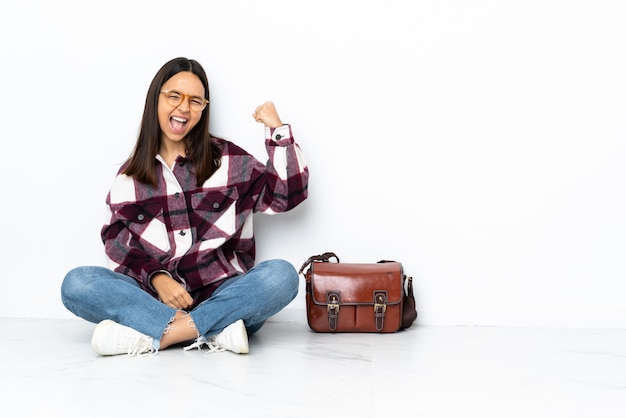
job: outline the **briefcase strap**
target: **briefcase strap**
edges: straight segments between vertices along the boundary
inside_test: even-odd
[[[376,330],[379,331],[383,330],[388,297],[387,295],[387,291],[383,290],[379,290],[374,292],[374,313]]]
[[[331,258],[335,258],[337,263],[341,262],[340,261],[338,257],[335,253],[331,252],[326,252],[320,255],[315,255],[310,257],[304,262],[299,271],[299,274],[302,274],[306,268],[307,267],[313,262],[316,261],[329,262]]]
[[[338,321],[339,311],[341,303],[341,291],[328,291],[326,300],[327,304],[328,320],[329,331],[335,331],[337,327]]]

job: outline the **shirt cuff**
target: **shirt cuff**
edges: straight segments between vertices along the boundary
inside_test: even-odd
[[[273,141],[277,143],[280,142],[287,142],[292,139],[291,128],[289,124],[284,124],[283,126],[275,128],[265,127],[265,134],[266,138]]]

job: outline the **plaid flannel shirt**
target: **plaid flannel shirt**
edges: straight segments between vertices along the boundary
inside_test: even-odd
[[[269,214],[288,211],[307,199],[308,169],[299,146],[294,142],[290,125],[272,129],[265,127],[266,147],[269,158],[266,166],[237,145],[225,140],[216,141],[222,152],[221,166],[201,187],[197,187],[192,165],[180,156],[171,169],[160,156],[155,157],[162,163],[157,165],[158,183],[156,188],[139,183],[129,176],[118,173],[106,198],[108,219],[100,232],[111,269],[135,278],[141,287],[156,297],[156,292],[149,281],[156,272],[165,272],[184,285],[189,292],[200,291],[207,296],[222,280],[244,273],[255,264],[255,242],[253,232],[253,213],[258,212]]]

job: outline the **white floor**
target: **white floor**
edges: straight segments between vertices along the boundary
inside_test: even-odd
[[[132,358],[127,356],[99,357],[92,351],[89,342],[93,325],[78,319],[62,320],[12,319],[0,319],[0,356],[2,363],[0,402],[3,417],[201,417],[394,417],[527,418],[548,417],[626,418],[626,330],[552,329],[485,327],[433,327],[417,326],[396,334],[315,334],[303,323],[270,322],[250,340],[250,355],[238,355],[228,352],[205,355],[206,351],[185,352],[178,347],[165,350],[153,357]]]

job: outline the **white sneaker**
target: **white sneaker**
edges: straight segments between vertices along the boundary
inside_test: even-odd
[[[209,348],[209,353],[218,352],[228,350],[238,354],[245,354],[249,353],[248,337],[243,320],[239,320],[226,327],[221,333],[220,333],[207,339],[204,336],[198,337],[194,343],[184,348],[184,350],[189,350],[195,348],[201,349],[202,345],[207,345]]]
[[[95,352],[101,355],[110,355],[127,354],[131,356],[152,354],[156,354],[158,350],[153,345],[153,338],[145,335],[129,327],[117,323],[111,320],[104,320],[98,324],[94,330],[91,341],[91,345]]]

